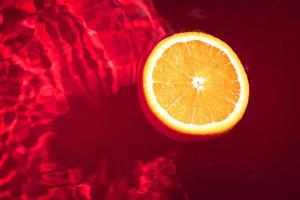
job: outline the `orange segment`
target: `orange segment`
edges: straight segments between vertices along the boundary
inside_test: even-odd
[[[146,102],[150,109],[165,125],[173,130],[186,134],[203,135],[219,134],[224,132],[233,127],[242,117],[248,103],[249,87],[247,77],[242,65],[238,58],[231,48],[222,41],[210,35],[202,33],[191,32],[189,33],[182,33],[171,36],[161,41],[152,51],[145,65],[142,76],[143,90]]]

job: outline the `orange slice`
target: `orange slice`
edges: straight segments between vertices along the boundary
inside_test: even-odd
[[[249,90],[249,86],[246,73],[239,59],[232,49],[224,42],[217,38],[207,34],[196,32],[187,32],[173,35],[162,40],[151,52],[145,64],[141,77],[142,91],[145,103],[147,107],[159,122],[178,135],[207,136],[220,135],[226,132],[234,126],[242,117],[248,104]]]

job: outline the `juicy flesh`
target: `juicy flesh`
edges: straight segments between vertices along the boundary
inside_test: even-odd
[[[190,41],[185,43],[177,43],[169,47],[158,60],[154,69],[152,77],[153,79],[153,90],[158,102],[173,118],[185,123],[200,125],[221,121],[227,118],[230,113],[234,110],[235,105],[239,98],[240,88],[237,75],[234,68],[229,59],[223,52],[216,48],[200,41]]]

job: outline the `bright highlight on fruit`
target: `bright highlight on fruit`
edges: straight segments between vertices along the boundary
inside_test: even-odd
[[[167,134],[172,137],[180,140],[181,136],[191,136],[199,138],[207,136],[215,136],[223,134],[233,127],[242,117],[247,106],[249,94],[249,86],[246,73],[239,59],[232,49],[224,42],[219,39],[205,33],[193,32],[186,32],[173,35],[162,40],[151,52],[146,62],[141,76],[142,92],[144,104],[147,109],[152,116],[152,122],[160,124],[159,127],[166,126],[162,129],[169,130]]]

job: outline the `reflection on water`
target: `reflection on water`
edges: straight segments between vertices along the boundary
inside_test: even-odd
[[[159,134],[152,136],[154,131],[144,118],[139,108],[135,86],[137,70],[141,57],[161,38],[165,35],[164,27],[155,11],[151,1],[75,1],[69,0],[47,1],[13,1],[8,0],[0,2],[0,43],[1,47],[0,58],[0,137],[0,197],[5,199],[144,199],[148,196],[155,195],[159,198],[171,189],[181,191],[180,184],[175,185],[175,173],[161,170],[172,161],[164,157],[168,150],[160,151],[161,147],[168,148],[160,140],[170,143],[164,139],[155,139]],[[157,171],[156,177],[149,176],[144,167]],[[152,161],[161,165],[158,169],[146,163]],[[141,179],[149,182],[147,188],[140,184]],[[152,188],[153,184],[161,184],[160,188]],[[123,92],[119,90],[125,87],[130,87]]]

